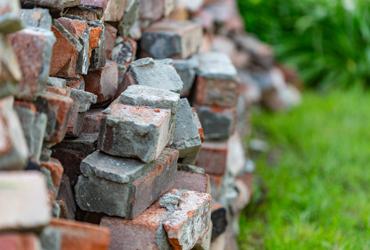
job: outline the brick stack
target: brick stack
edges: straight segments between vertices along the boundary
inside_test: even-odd
[[[247,158],[242,138],[249,130],[250,89],[237,69],[247,70],[253,50],[243,49],[244,40],[235,38],[242,53],[230,54],[223,45],[217,50],[217,39],[228,39],[226,34],[245,38],[233,1],[127,0],[3,0],[0,5],[0,201],[0,249],[28,250],[153,249],[237,249],[238,215],[250,201],[253,165]],[[256,54],[253,62],[261,62],[260,54]]]

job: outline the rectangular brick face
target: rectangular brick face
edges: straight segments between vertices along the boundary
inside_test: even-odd
[[[205,141],[202,146],[197,158],[195,165],[204,168],[207,174],[220,175],[224,175],[226,172],[227,163],[228,145],[227,141],[225,142],[215,142]]]

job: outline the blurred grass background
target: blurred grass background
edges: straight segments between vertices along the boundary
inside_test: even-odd
[[[240,11],[245,21],[247,31],[256,34],[261,40],[273,45],[278,60],[298,67],[301,75],[307,85],[327,89],[334,87],[339,88],[347,88],[354,85],[358,85],[366,87],[370,87],[370,0],[365,0],[239,0]]]

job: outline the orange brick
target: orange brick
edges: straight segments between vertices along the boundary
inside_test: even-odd
[[[50,171],[54,186],[57,191],[58,191],[61,180],[64,170],[62,165],[59,160],[58,160],[54,158],[49,158],[51,159],[47,162],[41,162],[40,166],[44,167]]]

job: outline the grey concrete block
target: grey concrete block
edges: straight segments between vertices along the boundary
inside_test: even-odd
[[[129,83],[130,85],[134,84],[147,86],[161,89],[171,91],[176,93],[180,93],[183,87],[183,83],[180,77],[177,73],[175,69],[171,66],[172,62],[172,59],[158,60],[154,60],[151,58],[142,58],[131,63],[128,68],[127,73],[132,77],[133,81]]]
[[[171,188],[176,177],[178,151],[169,148],[165,148],[157,160],[149,163],[143,163],[138,160],[130,158],[123,158],[106,155],[103,152],[97,151],[85,158],[81,164],[81,175],[75,188],[77,203],[83,210],[94,212],[102,212],[111,216],[117,216],[132,219],[138,216],[143,212],[159,197]]]
[[[173,60],[173,66],[174,66],[182,81],[184,85],[182,90],[180,94],[182,95],[180,96],[187,96],[189,93],[193,85],[198,67],[199,65],[198,58],[195,56],[185,60],[177,59]]]
[[[228,109],[214,108],[206,106],[198,106],[196,108],[204,133],[204,137],[207,141],[208,139],[215,140],[221,140],[228,139],[233,132],[235,128],[236,118],[236,109],[234,108]]]
[[[145,162],[150,162],[156,159],[168,142],[169,132],[169,124],[171,111],[166,109],[154,109],[142,107],[137,107],[121,104],[119,103],[113,107],[111,113],[101,120],[101,126],[98,144],[98,148],[108,154],[125,157],[136,157]]]
[[[51,30],[52,18],[47,9],[37,8],[33,8],[35,9],[22,9],[21,12],[21,16],[22,20],[26,27],[36,27],[45,29],[50,31]]]
[[[173,137],[173,144],[169,147],[179,150],[180,153],[179,158],[179,162],[189,164],[194,164],[198,153],[202,144],[198,129],[193,119],[193,112],[187,99],[186,98],[182,98],[179,105],[177,115],[175,130]]]
[[[128,87],[126,91],[122,92],[120,98],[119,102],[123,104],[134,106],[142,106],[150,108],[165,109],[171,110],[171,115],[169,125],[169,138],[168,145],[172,144],[172,138],[175,128],[178,107],[180,100],[180,95],[166,90],[162,90],[150,87],[138,85],[133,85]]]

